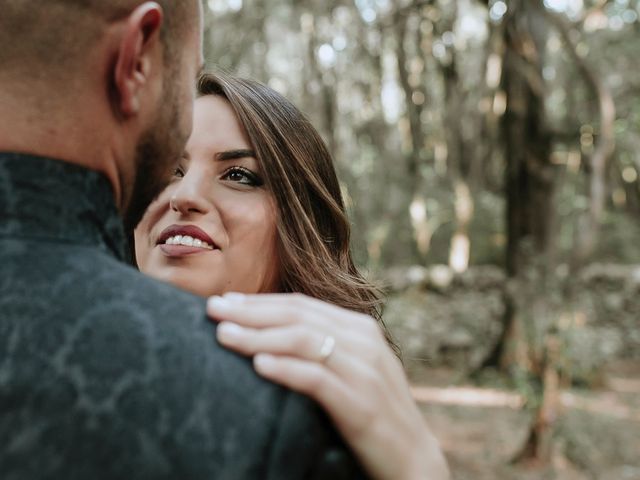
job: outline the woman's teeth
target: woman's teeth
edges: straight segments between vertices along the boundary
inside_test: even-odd
[[[206,249],[213,250],[213,247],[206,242],[199,239],[188,236],[177,235],[167,239],[165,242],[166,245],[179,245]]]

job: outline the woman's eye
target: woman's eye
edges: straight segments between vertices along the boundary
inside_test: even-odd
[[[173,173],[173,177],[179,178],[183,178],[185,175],[184,169],[181,167],[179,166],[175,168]]]
[[[222,179],[244,185],[257,187],[262,186],[264,182],[263,182],[262,178],[252,171],[246,168],[242,167],[232,167],[226,170],[222,176]]]

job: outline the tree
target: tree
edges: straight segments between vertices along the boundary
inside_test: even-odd
[[[513,0],[504,23],[504,47],[502,87],[506,100],[506,108],[501,124],[506,163],[505,176],[507,231],[506,269],[509,280],[505,294],[505,338],[500,355],[500,363],[517,375],[524,375],[540,386],[542,399],[537,407],[526,444],[517,459],[547,462],[550,457],[550,432],[554,409],[553,392],[548,391],[555,386],[548,372],[553,370],[547,348],[548,332],[554,320],[551,299],[551,268],[550,255],[552,243],[554,172],[551,160],[552,147],[551,136],[547,129],[545,106],[545,84],[542,73],[546,47],[547,26],[541,0]]]

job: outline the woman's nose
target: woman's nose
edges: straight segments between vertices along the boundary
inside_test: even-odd
[[[180,182],[170,199],[169,207],[174,211],[186,215],[195,213],[204,214],[210,210],[209,201],[206,197],[201,179],[196,178],[193,176],[189,179],[187,174]]]

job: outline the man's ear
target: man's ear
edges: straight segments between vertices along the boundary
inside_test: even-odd
[[[118,46],[114,70],[114,78],[116,94],[116,108],[125,117],[135,115],[139,112],[143,95],[149,86],[155,52],[162,47],[160,35],[163,19],[163,11],[161,6],[154,2],[145,2],[137,7],[127,18]]]

